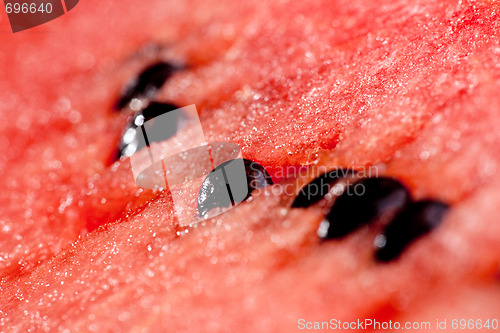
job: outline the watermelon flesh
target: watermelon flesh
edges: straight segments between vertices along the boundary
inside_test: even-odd
[[[499,318],[500,227],[496,217],[500,185],[495,176],[499,169],[500,117],[500,67],[499,4],[482,1],[386,1],[377,4],[358,1],[250,2],[149,2],[140,8],[128,2],[119,7],[88,0],[57,20],[16,35],[2,34],[0,111],[8,121],[0,123],[0,142],[6,148],[0,159],[3,175],[0,225],[1,323],[6,330],[115,331],[144,329],[154,331],[295,331],[301,318],[309,322],[366,319],[433,322],[440,318]],[[189,63],[189,69],[175,74],[158,94],[157,99],[183,105],[196,104],[208,141],[236,142],[242,149],[243,156],[263,164],[278,183],[224,214],[200,224],[178,223],[169,192],[140,189],[135,183],[128,159],[106,166],[128,117],[111,110],[122,86],[159,57]],[[380,265],[373,260],[374,229],[364,228],[340,241],[320,243],[315,232],[324,214],[319,208],[289,209],[294,196],[276,193],[288,183],[297,188],[311,178],[281,180],[280,167],[375,167],[383,174],[395,177],[409,186],[415,199],[430,197],[452,204],[441,228],[412,245],[397,262]],[[154,146],[168,155],[168,143]],[[1,29],[8,30],[7,20],[1,20]],[[105,30],[107,43],[99,42]],[[187,191],[182,186],[171,191]]]

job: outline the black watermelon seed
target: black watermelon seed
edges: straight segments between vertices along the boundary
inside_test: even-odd
[[[161,103],[153,102],[146,108],[134,116],[127,126],[122,135],[117,151],[114,162],[122,156],[130,157],[145,146],[142,140],[139,140],[137,128],[141,127],[144,123],[161,115],[180,108],[179,106],[168,103]],[[163,121],[156,121],[154,120],[142,127],[147,134],[148,143],[155,142],[160,142],[173,136],[182,125],[186,118],[182,117],[180,113],[175,113],[175,119],[169,118],[169,122]]]
[[[197,209],[200,217],[204,217],[212,208],[225,208],[236,205],[248,198],[253,190],[264,187],[273,183],[272,179],[263,166],[256,162],[246,159],[242,159],[238,158],[224,162],[212,170],[205,179],[199,191]]]
[[[375,243],[376,251],[375,256],[378,261],[387,262],[396,259],[411,242],[434,229],[441,223],[443,217],[449,206],[441,202],[429,200],[416,202],[411,204],[393,219],[386,228],[384,232],[376,237]]]
[[[145,97],[148,98],[152,97],[157,90],[162,87],[165,82],[175,71],[180,69],[180,67],[166,62],[158,62],[146,68],[140,73],[136,79],[131,82],[124,88],[120,97],[115,104],[115,109],[120,110],[128,106],[132,99]]]
[[[389,218],[404,208],[411,200],[408,190],[399,182],[391,178],[382,177],[378,178],[366,178],[358,181],[348,186],[340,196],[335,201],[330,211],[327,215],[318,232],[319,236],[326,239],[331,239],[340,238],[345,236],[362,226],[383,218]]]
[[[350,169],[344,169],[336,169],[322,174],[306,185],[299,193],[295,199],[292,205],[293,208],[297,208],[299,207],[303,208],[308,207],[320,201],[330,190],[333,185],[340,179],[354,174],[354,171]]]

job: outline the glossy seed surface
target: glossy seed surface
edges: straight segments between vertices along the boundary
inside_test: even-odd
[[[255,189],[264,187],[273,183],[272,179],[263,166],[256,162],[246,159],[232,159],[217,166],[205,179],[199,191],[197,208],[200,217],[205,217],[209,211],[215,208],[227,209],[247,199]]]
[[[362,226],[378,220],[390,218],[403,209],[412,200],[408,191],[399,181],[391,178],[381,177],[379,178],[366,178],[356,182],[345,188],[343,193],[336,199],[320,228],[321,232],[318,232],[321,238],[332,239],[344,237]]]
[[[168,103],[159,103],[153,102],[146,108],[134,116],[128,124],[122,135],[114,160],[118,159],[122,156],[130,157],[145,146],[145,141],[138,138],[147,132],[147,143],[163,141],[173,136],[183,124],[186,118],[182,116],[182,113],[177,112],[167,119],[161,119],[155,120],[155,118],[172,111],[179,109],[179,106]],[[145,131],[139,130],[137,129],[142,126]]]
[[[134,98],[150,98],[160,88],[161,88],[166,81],[175,71],[180,69],[180,67],[167,62],[158,62],[146,68],[131,82],[124,88],[121,95],[115,104],[115,109],[120,110],[127,107]]]
[[[299,193],[295,199],[292,205],[293,208],[297,208],[299,207],[303,208],[308,207],[318,202],[325,197],[325,196],[331,189],[334,184],[339,180],[346,177],[354,174],[354,171],[350,169],[334,169],[334,170],[324,173],[319,176],[305,186]]]
[[[375,255],[377,260],[383,262],[391,261],[399,257],[406,247],[416,239],[429,232],[439,226],[449,206],[439,201],[426,200],[413,203],[400,213],[395,218],[386,228],[384,232],[376,237],[375,244],[376,251]]]

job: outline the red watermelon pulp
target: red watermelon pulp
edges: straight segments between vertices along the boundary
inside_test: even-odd
[[[0,168],[4,181],[0,183],[0,322],[4,331],[290,332],[332,323],[370,320],[418,324],[408,331],[452,331],[465,320],[470,330],[494,331],[500,317],[500,224],[496,213],[500,203],[500,90],[500,4],[495,1],[400,1],[187,1],[102,2],[86,0],[56,21],[12,35],[6,15],[0,15],[0,110],[3,120],[0,124]],[[224,214],[197,224],[181,223],[174,214],[170,191],[143,190],[135,184],[128,158],[107,166],[130,114],[112,110],[122,88],[144,68],[160,60],[185,64],[187,68],[174,74],[157,93],[154,100],[197,107],[207,140],[238,143],[244,157],[264,165],[276,183]],[[406,184],[415,199],[431,198],[451,204],[441,227],[415,242],[393,263],[375,262],[372,245],[376,230],[365,226],[342,240],[321,242],[315,232],[324,216],[320,207],[292,208],[293,194],[278,194],[287,183],[296,187],[309,181],[307,176],[285,179],[278,172],[284,167],[302,168],[371,167]],[[396,327],[351,327],[343,331],[400,331]],[[182,194],[190,188],[172,188]],[[157,150],[168,146],[158,142]]]

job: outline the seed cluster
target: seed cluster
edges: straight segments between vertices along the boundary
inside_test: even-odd
[[[374,244],[376,259],[381,262],[387,262],[398,258],[401,254],[413,241],[437,227],[441,222],[448,208],[446,204],[433,200],[414,201],[405,186],[395,179],[386,177],[358,179],[344,187],[342,192],[335,195],[335,200],[319,229],[318,234],[323,240],[327,240],[343,238],[363,226],[378,223],[383,226],[383,231],[376,236]],[[304,187],[294,201],[291,207],[307,207],[315,204],[331,192],[334,185],[342,179],[339,175],[353,175],[339,169],[321,175]],[[351,191],[357,187],[361,187],[363,191]],[[308,195],[311,191],[314,195]],[[317,190],[319,185],[321,191]]]
[[[301,189],[293,203],[291,208],[305,208],[318,203],[327,196],[336,197],[319,228],[318,235],[324,240],[343,238],[365,225],[379,224],[383,226],[383,231],[376,236],[374,243],[376,260],[385,262],[397,259],[409,244],[439,225],[448,208],[446,204],[433,200],[414,201],[406,187],[396,179],[386,177],[364,178],[351,169],[336,169],[320,175]],[[120,110],[127,107],[136,111],[124,131],[119,143],[114,161],[122,156],[130,156],[153,141],[160,142],[174,135],[183,124],[186,119],[180,116],[167,124],[156,122],[154,118],[179,108],[176,105],[151,101],[155,94],[172,74],[182,68],[166,62],[159,62],[146,68],[130,83],[126,86],[116,103],[116,108]],[[272,179],[263,166],[249,159],[232,159],[221,164],[213,169],[205,179],[199,191],[197,208],[199,217],[207,217],[208,212],[216,208],[223,209],[234,206],[248,198],[254,190],[272,184]],[[154,133],[146,142],[141,142],[137,131],[139,127],[143,132]],[[331,193],[336,186],[340,185],[340,193]],[[141,107],[146,104],[145,108],[135,109],[134,100]],[[356,191],[360,187],[362,192]]]

